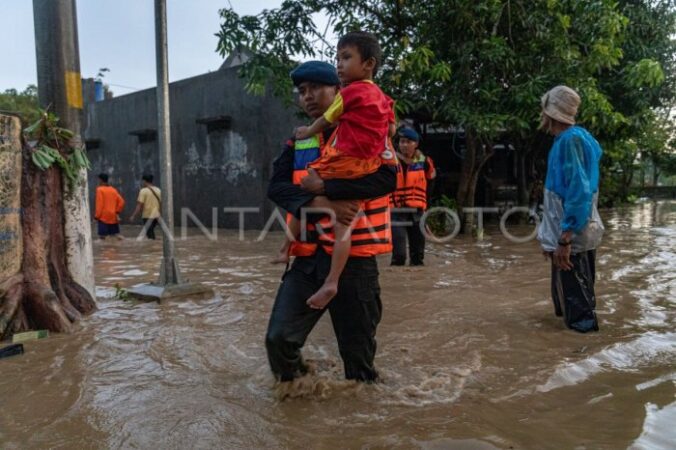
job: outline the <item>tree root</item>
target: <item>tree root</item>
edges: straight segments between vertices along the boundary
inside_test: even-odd
[[[24,305],[26,315],[30,318],[30,322],[38,329],[46,329],[61,332],[71,332],[71,322],[64,311],[58,297],[50,287],[37,283],[27,283],[27,290]]]
[[[0,287],[0,338],[10,329],[15,321],[22,297],[23,297],[23,276],[18,274],[4,281]]]
[[[0,339],[13,333],[33,329],[47,329],[53,332],[72,332],[73,323],[96,309],[95,301],[86,289],[75,282],[67,268],[64,226],[63,192],[62,173],[56,166],[41,172],[31,161],[30,148],[24,145],[22,161],[21,200],[22,211],[21,222],[23,240],[23,250],[21,271],[5,280],[0,280]]]

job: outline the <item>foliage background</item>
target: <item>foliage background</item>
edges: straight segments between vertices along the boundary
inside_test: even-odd
[[[33,85],[29,85],[24,90],[20,92],[15,89],[8,89],[0,94],[0,112],[7,112],[19,115],[25,125],[35,122],[40,116],[37,94],[37,86]]]
[[[648,165],[667,174],[673,165],[673,120],[668,117],[676,96],[676,1],[586,0],[285,0],[280,8],[264,11],[255,16],[239,16],[230,8],[221,9],[218,51],[225,55],[246,47],[254,56],[240,71],[252,92],[261,92],[268,86],[278,95],[290,99],[292,87],[288,75],[299,59],[332,59],[333,49],[326,37],[358,29],[373,32],[379,37],[386,59],[376,81],[397,101],[398,114],[440,127],[459,127],[465,130],[468,141],[456,200],[459,206],[472,206],[479,174],[492,153],[492,143],[499,138],[514,142],[521,169],[526,158],[544,143],[538,130],[540,95],[557,84],[566,84],[580,91],[583,101],[578,121],[597,136],[605,150],[601,192],[603,202],[608,205],[628,199],[634,174]],[[526,195],[525,173],[519,173],[521,202]],[[317,13],[328,17],[328,28],[317,27]]]

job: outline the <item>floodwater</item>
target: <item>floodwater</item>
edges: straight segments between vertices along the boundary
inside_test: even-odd
[[[283,268],[266,264],[281,240],[279,233],[262,243],[252,242],[257,233],[248,233],[242,243],[234,232],[221,231],[216,243],[195,235],[179,243],[179,254],[185,277],[211,285],[218,293],[217,299],[160,304],[131,302],[113,298],[115,284],[127,286],[155,279],[162,243],[127,241],[95,246],[99,309],[72,334],[26,343],[26,355],[0,361],[0,448],[450,448],[473,449],[504,448],[675,448],[676,438],[676,203],[661,202],[602,212],[608,231],[598,254],[597,298],[601,332],[583,335],[565,329],[561,319],[555,317],[549,294],[549,266],[540,256],[536,242],[515,245],[490,228],[481,243],[470,238],[456,239],[448,245],[429,244],[426,268],[389,268],[385,257],[380,263],[384,318],[378,330],[379,349],[376,361],[384,381],[374,386],[342,381],[342,368],[328,317],[323,318],[308,340],[304,355],[313,362],[315,373],[287,392],[291,397],[282,401],[269,373],[263,343],[268,317]]]

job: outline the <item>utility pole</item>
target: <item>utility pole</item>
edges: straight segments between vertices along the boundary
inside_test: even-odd
[[[168,57],[166,0],[155,0],[155,24],[157,85],[156,89],[157,101],[159,157],[161,174],[161,189],[163,232],[163,254],[158,283],[142,285],[129,289],[128,293],[133,297],[143,300],[149,300],[161,302],[165,300],[193,297],[213,297],[214,293],[212,289],[200,284],[183,282],[175,253],[174,236],[174,219],[173,196],[172,165],[170,126],[170,110],[168,76]]]
[[[76,9],[75,0],[33,0],[39,104],[43,108],[49,107],[60,119],[60,125],[74,132],[73,144],[82,146],[81,129],[83,102],[80,68]],[[87,172],[83,168],[79,174],[78,180],[71,192],[64,196],[67,266],[75,281],[86,289],[95,298],[95,291],[92,244],[88,195]]]
[[[157,103],[159,156],[161,175],[162,205],[162,217],[165,223],[163,238],[163,257],[159,277],[159,284],[163,286],[170,284],[181,284],[180,270],[175,255],[175,248],[173,239],[174,229],[172,166],[170,127],[170,115],[168,73],[168,58],[166,0],[155,0],[155,28],[157,85],[156,89]]]

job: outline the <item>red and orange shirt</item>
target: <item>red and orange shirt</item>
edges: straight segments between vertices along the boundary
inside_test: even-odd
[[[388,134],[389,124],[395,122],[393,107],[394,103],[392,99],[382,92],[380,88],[370,80],[361,80],[352,83],[341,90],[330,107],[324,114],[324,118],[331,123],[339,122],[336,138],[335,147],[342,153],[346,155],[365,159],[377,157],[383,151]]]

